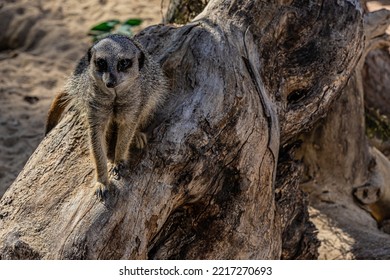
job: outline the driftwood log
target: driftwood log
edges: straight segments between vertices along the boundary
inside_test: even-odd
[[[292,157],[299,136],[310,129],[327,113],[353,73],[363,53],[366,44],[362,10],[358,0],[332,1],[304,1],[216,0],[209,2],[204,11],[191,22],[181,27],[153,26],[136,35],[138,39],[162,65],[170,81],[170,95],[149,127],[149,144],[143,152],[134,150],[128,176],[120,181],[113,181],[113,189],[105,201],[101,202],[93,195],[94,169],[90,156],[86,131],[74,113],[69,111],[58,126],[44,139],[0,202],[0,259],[251,259],[316,258],[318,245],[308,218],[306,198],[298,187],[303,167]]]

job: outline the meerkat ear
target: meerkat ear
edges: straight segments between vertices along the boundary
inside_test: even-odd
[[[79,60],[74,71],[75,76],[76,75],[79,75],[84,72],[85,72],[88,67],[89,67],[92,56],[92,48],[89,48],[87,52],[88,53],[85,53],[83,57]]]
[[[139,70],[141,70],[143,68],[145,60],[145,55],[143,51],[141,49],[140,54],[138,60]]]
[[[92,56],[92,48],[91,46],[88,50],[87,55],[88,63],[90,63]]]

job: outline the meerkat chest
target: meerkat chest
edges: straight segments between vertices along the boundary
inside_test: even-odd
[[[126,100],[120,99],[116,99],[112,104],[112,106],[111,111],[114,118],[118,117],[120,118],[124,116],[124,115],[128,115],[134,113],[138,111],[138,102],[131,102],[131,100],[125,99]]]
[[[89,104],[90,109],[98,114],[114,119],[124,118],[127,115],[132,115],[139,111],[140,104],[139,99],[136,95],[131,92],[127,91],[111,92],[100,91],[96,93],[95,98],[90,99]]]
[[[111,111],[114,117],[121,115],[124,111],[128,110],[128,105],[124,103],[114,102],[112,106],[112,110]]]

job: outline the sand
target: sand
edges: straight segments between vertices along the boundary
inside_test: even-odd
[[[0,0],[0,197],[15,179],[33,152],[44,137],[45,118],[52,99],[64,85],[66,78],[72,71],[76,63],[91,43],[91,38],[86,35],[91,27],[99,22],[111,19],[125,20],[133,17],[145,20],[138,30],[162,21],[161,0],[152,0],[148,1],[138,0],[88,0],[84,1],[70,0],[55,1],[39,0]]]

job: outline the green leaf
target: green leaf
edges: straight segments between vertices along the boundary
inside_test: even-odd
[[[142,19],[133,18],[129,19],[122,23],[125,25],[135,26],[139,26],[143,21]]]
[[[94,30],[90,30],[88,33],[89,36],[97,36],[108,33],[109,32],[104,31]]]
[[[117,33],[129,36],[130,37],[134,36],[133,35],[133,33],[131,29],[132,29],[132,26],[125,24],[122,25],[118,28]]]
[[[108,20],[110,21],[103,22],[95,26],[90,29],[92,31],[101,31],[108,32],[114,29],[115,26],[121,22],[118,20]]]

